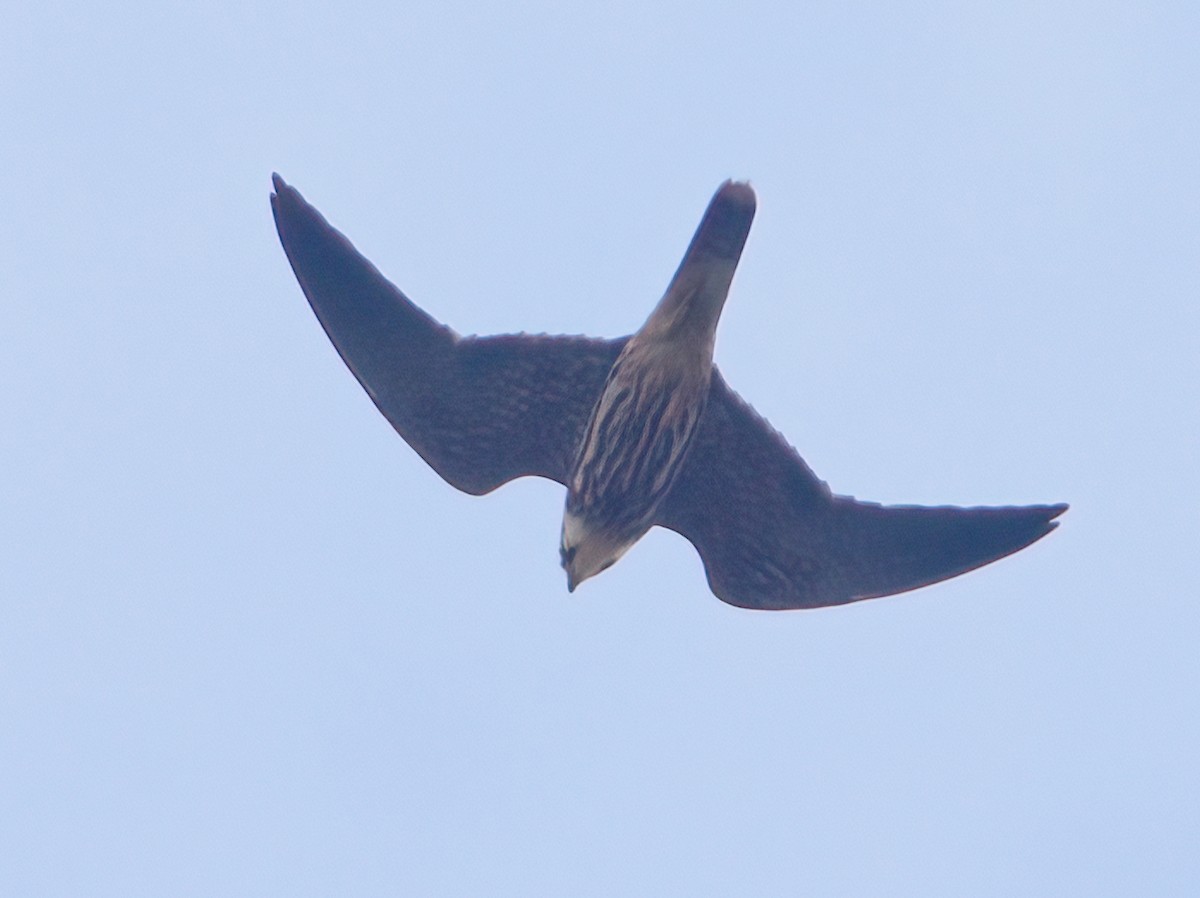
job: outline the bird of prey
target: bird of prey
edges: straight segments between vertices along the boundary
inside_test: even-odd
[[[569,590],[613,564],[654,525],[685,536],[700,553],[712,592],[729,604],[754,609],[802,609],[841,604],[904,592],[961,574],[1015,552],[1048,534],[1066,504],[968,508],[877,505],[833,494],[780,435],[728,386],[713,364],[714,333],[755,213],[756,195],[746,183],[726,182],[717,190],[665,294],[637,333],[616,339],[538,335],[460,336],[411,302],[290,186],[276,174],[271,202],[281,242],[304,294],[338,353],[399,435],[448,483],[470,494],[482,495],[517,477],[536,474],[567,486],[560,552]]]

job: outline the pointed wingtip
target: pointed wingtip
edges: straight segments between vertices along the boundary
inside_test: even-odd
[[[1045,528],[1042,535],[1046,535],[1058,527],[1062,522],[1054,519],[1058,518],[1067,511],[1070,507],[1068,503],[1057,503],[1052,505],[1041,506],[1040,509],[1045,517],[1043,519]]]
[[[283,239],[286,225],[285,219],[294,216],[297,207],[305,205],[297,190],[292,187],[277,173],[273,172],[271,178],[274,189],[269,198],[271,208],[281,239]]]
[[[273,191],[270,196],[270,203],[276,222],[277,228],[286,248],[288,241],[284,232],[295,232],[297,228],[305,226],[305,222],[316,225],[322,229],[333,230],[317,210],[308,203],[300,192],[293,186],[289,184],[277,173],[272,173]]]

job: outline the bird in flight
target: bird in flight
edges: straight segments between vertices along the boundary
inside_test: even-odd
[[[755,193],[746,183],[726,182],[716,191],[665,294],[637,333],[616,339],[522,334],[464,338],[419,308],[388,280],[294,188],[275,175],[271,202],[279,236],[301,288],[338,353],[388,421],[418,454],[453,487],[478,496],[525,474],[546,477],[567,487],[560,552],[569,590],[612,565],[653,526],[667,527],[688,539],[700,553],[711,589],[724,602],[750,609],[800,609],[836,605],[904,592],[956,576],[1022,549],[1049,533],[1067,504],[971,508],[879,505],[832,493],[785,440],[727,385],[713,363],[715,330],[757,207]]]

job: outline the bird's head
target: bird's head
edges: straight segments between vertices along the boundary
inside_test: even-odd
[[[589,526],[587,521],[568,510],[564,516],[560,549],[561,563],[567,575],[568,589],[572,593],[580,583],[612,566],[638,539],[611,533],[605,529]]]

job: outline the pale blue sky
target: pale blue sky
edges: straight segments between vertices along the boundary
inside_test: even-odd
[[[1200,14],[1191,2],[587,4],[86,4],[18,1],[0,30],[0,291],[7,311],[0,360],[0,887],[2,895],[1180,895],[1200,892],[1200,574],[1200,163]],[[878,501],[965,504],[1071,501],[1062,529],[1025,552],[968,576],[905,596],[812,613],[748,614],[713,598],[691,546],[656,530],[613,569],[569,596],[556,559],[562,488],[525,479],[480,500],[452,491],[394,434],[338,360],[300,294],[275,237],[267,200],[272,169],[288,178],[416,301],[463,332],[540,331],[617,335],[637,328],[668,280],[714,187],[728,176],[751,179],[761,205],[718,337],[717,358],[731,384],[782,430],[834,490]]]

